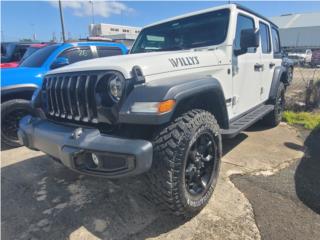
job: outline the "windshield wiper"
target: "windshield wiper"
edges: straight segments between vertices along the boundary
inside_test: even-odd
[[[154,52],[169,51],[184,50],[185,50],[187,49],[180,46],[172,46],[174,47],[167,48],[151,49],[144,49],[143,51],[144,53],[149,52]]]
[[[187,49],[181,46],[172,46],[174,47],[166,48],[161,49],[161,51],[171,51],[179,50],[183,50]]]

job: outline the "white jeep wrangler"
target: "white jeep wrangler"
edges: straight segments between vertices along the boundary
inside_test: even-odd
[[[169,19],[147,26],[142,30],[133,46],[129,55],[90,60],[77,63],[50,72],[45,76],[42,87],[34,95],[32,104],[37,113],[37,117],[25,116],[20,123],[19,138],[21,143],[32,149],[41,150],[71,169],[84,174],[114,178],[145,174],[153,196],[176,214],[189,215],[195,213],[205,206],[213,192],[217,181],[222,150],[221,137],[233,137],[246,128],[261,119],[270,126],[279,125],[284,105],[284,92],[288,84],[287,69],[283,66],[277,26],[264,17],[238,5],[231,4],[192,13]]]

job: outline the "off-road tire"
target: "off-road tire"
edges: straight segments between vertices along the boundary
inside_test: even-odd
[[[264,125],[271,127],[276,127],[281,122],[285,104],[285,90],[286,90],[284,85],[283,82],[280,82],[275,100],[273,100],[274,108],[274,110],[272,111],[264,117],[262,121]]]
[[[32,113],[32,109],[30,105],[30,101],[22,99],[14,99],[2,103],[1,106],[1,146],[4,147],[17,147],[21,146],[19,142],[17,137],[10,136],[7,131],[8,129],[8,125],[7,127],[6,120],[7,120],[9,115],[18,110],[22,113],[25,113],[25,115],[30,114]],[[15,120],[17,121],[12,124],[15,124],[17,130],[18,128],[18,123],[22,116],[23,115],[17,117]],[[11,128],[15,126],[10,126]]]
[[[217,180],[220,166],[220,162],[222,150],[222,144],[219,126],[214,116],[210,113],[206,111],[197,109],[188,111],[180,116],[156,133],[153,142],[154,152],[152,168],[147,175],[147,178],[153,201],[176,215],[182,215],[186,217],[192,216],[198,212],[206,205],[214,190]],[[208,183],[208,188],[204,194],[196,198],[187,191],[185,176],[186,164],[191,144],[196,141],[197,137],[208,133],[214,138],[215,164],[212,173],[212,179]]]

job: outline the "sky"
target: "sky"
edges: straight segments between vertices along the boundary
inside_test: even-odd
[[[1,0],[1,35],[2,41],[15,41],[25,38],[32,38],[34,32],[38,41],[47,41],[52,39],[53,33],[59,41],[61,37],[60,22],[58,5],[58,1],[5,1]],[[94,18],[94,23],[104,23],[119,24],[142,27],[153,22],[170,17],[194,11],[224,4],[229,1],[126,1],[103,1],[93,0]],[[90,1],[62,1],[67,36],[74,38],[87,37],[88,33],[88,25],[93,21]],[[230,2],[237,2],[267,17],[276,16],[289,13],[320,12],[320,1],[314,1],[310,2],[304,1],[235,1]]]

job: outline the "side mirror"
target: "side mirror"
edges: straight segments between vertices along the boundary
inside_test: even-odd
[[[69,61],[69,59],[65,57],[59,57],[52,63],[50,68],[53,69],[54,69],[65,66],[70,64]]]
[[[242,29],[240,35],[240,48],[241,48],[238,54],[239,55],[247,52],[248,50],[248,48],[255,48],[259,47],[259,31],[257,31],[254,29]]]

